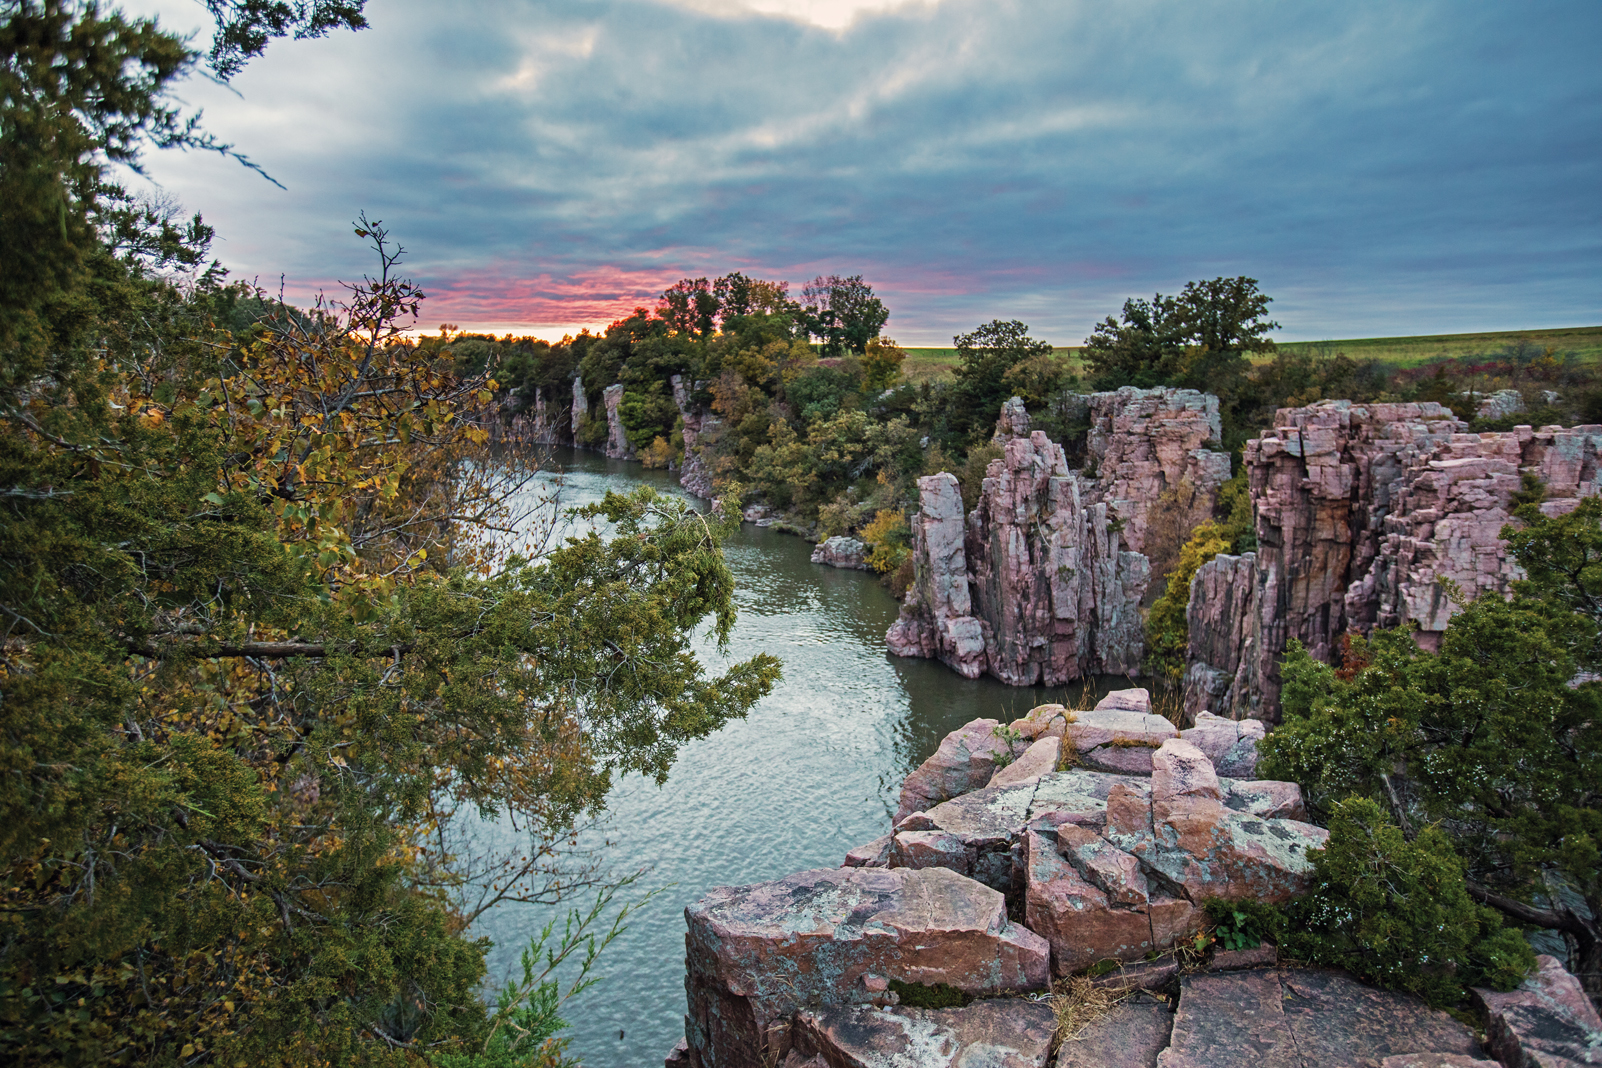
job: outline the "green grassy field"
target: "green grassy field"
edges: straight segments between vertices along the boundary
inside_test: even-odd
[[[1602,326],[1380,338],[1339,339],[1281,343],[1280,348],[1292,351],[1312,350],[1331,355],[1340,352],[1356,360],[1373,359],[1399,367],[1409,367],[1437,359],[1487,356],[1499,352],[1522,337],[1543,348],[1555,349],[1559,357],[1571,354],[1581,362],[1602,362]],[[956,348],[906,348],[908,356],[902,368],[912,382],[948,377],[957,361]],[[1080,346],[1057,346],[1056,353],[1077,356]]]

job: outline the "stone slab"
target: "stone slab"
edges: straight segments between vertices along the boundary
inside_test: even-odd
[[[1086,1026],[1075,1038],[1063,1040],[1054,1068],[1154,1068],[1162,1050],[1168,1046],[1175,1015],[1166,1002],[1149,996],[1137,996],[1118,1003],[1107,1015]]]
[[[1344,1065],[1350,1068],[1377,1068],[1386,1056],[1424,1052],[1477,1056],[1482,1050],[1470,1029],[1443,1011],[1433,1010],[1411,995],[1376,989],[1338,972],[1309,969],[1285,969],[1279,973],[1285,993],[1282,1007],[1301,1055],[1308,1065]]]
[[[817,1057],[831,1068],[1046,1068],[1056,1021],[1050,1005],[1019,999],[982,1000],[961,1008],[934,1010],[900,1007],[851,1006],[798,1013],[793,1032],[794,1055]]]

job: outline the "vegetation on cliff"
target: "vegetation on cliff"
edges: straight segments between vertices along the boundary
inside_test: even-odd
[[[1518,924],[1560,932],[1577,948],[1578,974],[1594,999],[1602,992],[1602,794],[1602,684],[1595,680],[1602,662],[1602,503],[1590,497],[1568,515],[1547,517],[1532,502],[1517,509],[1520,527],[1503,530],[1512,554],[1528,574],[1509,600],[1491,594],[1461,605],[1435,653],[1420,650],[1406,631],[1377,631],[1368,641],[1352,640],[1342,666],[1321,664],[1296,647],[1285,660],[1284,723],[1263,744],[1263,773],[1301,782],[1313,812],[1333,820],[1347,798],[1361,797],[1380,805],[1410,841],[1448,842],[1465,866],[1466,893]]]

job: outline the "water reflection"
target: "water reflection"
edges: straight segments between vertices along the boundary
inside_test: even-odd
[[[902,779],[954,728],[977,717],[1012,719],[1044,700],[1078,700],[1078,691],[1008,688],[989,680],[964,680],[937,662],[890,658],[882,639],[899,606],[873,576],[810,564],[811,545],[802,539],[746,525],[726,548],[738,584],[739,619],[726,654],[737,661],[765,651],[782,659],[785,679],[747,718],[683,749],[665,786],[631,775],[616,783],[608,803],[610,818],[604,832],[619,871],[650,866],[645,885],[673,887],[652,901],[600,960],[605,980],[571,1007],[573,1050],[591,1068],[656,1065],[683,1032],[683,908],[712,886],[758,882],[812,867],[838,867],[846,851],[885,832]],[[672,476],[587,453],[559,451],[553,458],[564,467],[561,502],[570,507],[601,499],[607,491],[645,484],[680,493]],[[485,914],[476,929],[497,943],[489,958],[491,977],[504,978],[530,934],[550,917],[545,912],[513,904]],[[696,648],[711,671],[726,662],[703,636]],[[603,831],[587,836],[598,845]]]

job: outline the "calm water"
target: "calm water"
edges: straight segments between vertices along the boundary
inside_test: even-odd
[[[670,888],[647,905],[600,959],[603,982],[568,1006],[573,1050],[589,1068],[656,1066],[684,1031],[684,907],[711,887],[764,881],[809,868],[840,866],[845,851],[885,833],[903,779],[955,727],[978,717],[1014,718],[1043,700],[1075,699],[1078,694],[1007,688],[989,680],[966,681],[937,662],[892,658],[882,640],[899,607],[872,575],[811,564],[809,542],[747,524],[726,548],[738,582],[739,619],[728,652],[736,660],[765,651],[784,661],[784,680],[744,719],[682,749],[666,785],[626,776],[608,797],[609,821],[604,830],[618,871],[650,867],[640,886]],[[643,483],[679,494],[675,476],[590,454],[559,450],[553,460],[567,469],[560,488],[563,506],[582,504]],[[489,958],[491,978],[502,981],[530,936],[550,914],[514,904],[482,916],[476,930],[497,942]],[[701,641],[699,651],[710,670],[723,663],[710,642]]]

